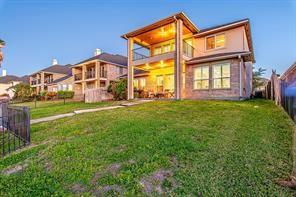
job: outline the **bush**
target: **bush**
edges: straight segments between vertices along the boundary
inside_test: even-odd
[[[47,99],[51,99],[51,100],[55,98],[57,95],[57,93],[55,92],[47,92],[46,95]]]
[[[72,99],[74,96],[74,91],[58,91],[58,93],[57,94],[59,99],[65,99],[63,98],[68,99]]]
[[[118,81],[112,82],[108,87],[108,92],[112,93],[112,94],[114,98],[114,100],[122,100],[127,99],[127,79],[121,79]]]

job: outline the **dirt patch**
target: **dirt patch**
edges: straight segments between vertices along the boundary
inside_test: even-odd
[[[96,172],[91,180],[91,184],[95,185],[97,182],[102,176],[102,174],[98,172],[97,173]]]
[[[279,180],[278,179],[277,184],[284,187],[288,187],[292,189],[296,190],[296,177],[292,176],[284,180]]]
[[[86,191],[86,188],[82,185],[78,183],[75,184],[71,186],[71,191],[75,193],[82,193]]]
[[[121,164],[119,163],[113,163],[115,164],[111,164],[108,168],[108,170],[107,168],[108,172],[110,172],[113,176],[117,175],[121,167]]]
[[[28,165],[27,163],[23,163],[23,164],[16,165],[12,167],[6,169],[1,172],[5,175],[10,175],[18,172],[22,172]]]
[[[147,177],[142,178],[140,182],[140,184],[143,188],[143,192],[147,193],[148,194],[156,193],[159,194],[164,194],[164,193],[173,189],[176,187],[176,183],[174,179],[173,178],[173,172],[170,170],[166,170],[162,169],[155,172],[151,175]]]

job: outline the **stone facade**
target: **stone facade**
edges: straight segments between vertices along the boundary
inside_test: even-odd
[[[238,59],[228,59],[230,60],[219,61],[207,63],[198,64],[194,65],[188,65],[186,66],[185,83],[185,93],[184,98],[189,99],[231,99],[236,100],[240,99],[240,77],[239,70],[240,64]],[[219,63],[223,63],[225,62],[229,62],[230,64],[230,88],[228,89],[213,89],[212,70],[212,65]],[[203,90],[195,90],[193,87],[194,68],[201,66],[205,66],[205,65],[209,66],[209,89]]]

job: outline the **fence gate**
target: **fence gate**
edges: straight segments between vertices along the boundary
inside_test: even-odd
[[[8,101],[0,101],[0,141],[0,145],[1,151],[0,155],[3,156],[23,147],[24,147],[30,144],[30,112],[28,107],[11,106]]]

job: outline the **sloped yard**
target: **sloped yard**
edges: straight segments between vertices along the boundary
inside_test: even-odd
[[[80,195],[89,196],[94,195],[121,194],[132,196],[136,194],[157,195],[164,193],[175,195],[195,195],[214,196],[222,193],[226,196],[240,195],[263,196],[293,196],[293,191],[279,186],[275,183],[278,179],[289,176],[292,169],[292,123],[284,112],[269,101],[258,100],[239,102],[213,101],[157,101],[136,106],[95,113],[79,115],[49,123],[37,124],[32,127],[32,142],[37,146],[0,160],[0,195],[30,195],[35,196],[55,194],[64,195]],[[23,166],[17,173],[7,173],[19,166]]]

